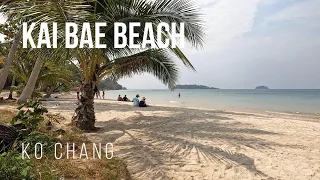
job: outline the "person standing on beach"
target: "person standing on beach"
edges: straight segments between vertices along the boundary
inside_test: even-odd
[[[105,99],[105,92],[103,88],[102,91],[102,98]]]
[[[94,91],[95,94],[97,99],[100,97],[101,98],[99,90],[97,86],[95,86]]]
[[[79,101],[80,99],[80,89],[79,84],[76,88],[77,98]]]
[[[180,97],[180,92],[178,95],[179,99]]]

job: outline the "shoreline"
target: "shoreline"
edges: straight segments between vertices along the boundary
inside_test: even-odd
[[[302,112],[284,111],[280,111],[268,110],[264,109],[264,110],[260,109],[244,108],[207,108],[203,107],[185,106],[181,106],[173,104],[166,104],[158,103],[156,104],[152,103],[148,104],[152,106],[165,107],[185,108],[190,109],[206,110],[223,111],[228,112],[245,113],[249,113],[267,115],[278,115],[293,116],[297,116],[315,118],[320,118],[320,113],[306,113]],[[69,100],[77,101],[75,92],[68,92],[66,93],[58,94],[59,98],[51,98],[52,101],[71,101]],[[130,102],[123,102],[112,99],[107,98],[105,99],[100,99],[94,98],[95,102],[103,101],[108,102],[117,102],[131,105]]]

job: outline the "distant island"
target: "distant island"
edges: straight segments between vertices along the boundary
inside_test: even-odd
[[[266,86],[258,86],[254,89],[270,89]]]
[[[198,85],[194,84],[195,85],[176,85],[175,89],[220,89],[218,88],[210,87],[202,85]]]
[[[126,88],[119,84],[115,81],[114,81],[111,79],[107,78],[99,82],[98,86],[97,84],[98,88],[98,89],[113,90],[126,90]]]

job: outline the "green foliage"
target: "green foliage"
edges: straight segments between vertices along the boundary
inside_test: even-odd
[[[22,157],[20,153],[13,151],[9,152],[0,154],[0,179],[5,180],[14,180],[29,179],[33,179],[31,176],[31,171],[32,165],[31,161],[26,159],[22,159]]]
[[[35,144],[37,143],[41,143],[43,146],[43,153],[52,151],[54,148],[54,146],[57,141],[57,139],[51,136],[45,135],[46,134],[41,134],[37,132],[32,132],[24,138],[21,142],[22,143],[24,143],[25,147],[28,143],[29,145],[28,149],[26,149],[27,152],[31,154],[35,152]],[[38,148],[39,151],[36,152],[38,153],[40,152],[40,148]]]
[[[18,122],[24,126],[27,129],[32,131],[37,129],[39,125],[44,119],[43,115],[46,113],[48,113],[48,110],[44,107],[40,106],[40,103],[37,101],[30,101],[22,105],[17,108],[19,111],[17,115],[12,119],[11,124],[14,125]],[[22,108],[26,106],[27,110],[23,110]]]

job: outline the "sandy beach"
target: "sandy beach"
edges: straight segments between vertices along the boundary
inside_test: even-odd
[[[129,171],[134,179],[239,179],[300,179],[320,179],[320,116],[255,112],[245,113],[221,110],[214,110],[155,106],[144,108],[135,108],[129,103],[105,100],[95,100],[96,126],[102,128],[97,132],[85,134],[94,143],[114,143],[114,155],[122,158],[127,162]],[[66,99],[57,101],[43,102],[51,113],[58,113],[70,120],[76,108],[76,99]],[[67,125],[70,121],[62,122]]]

